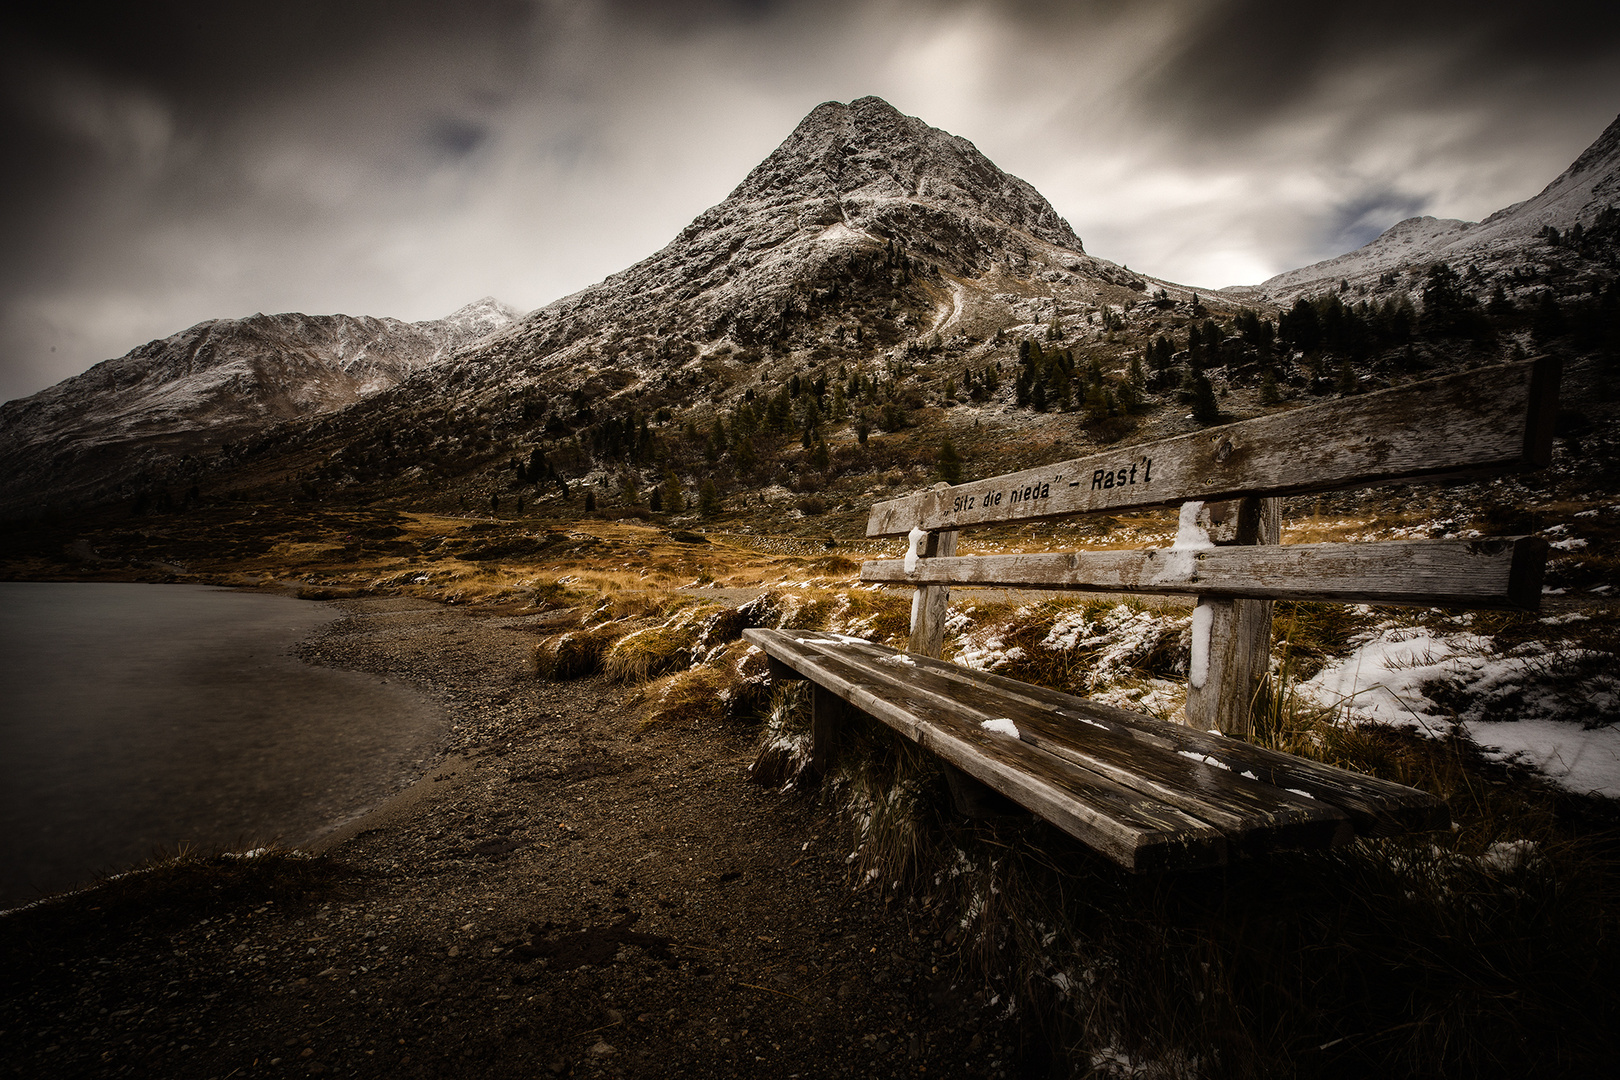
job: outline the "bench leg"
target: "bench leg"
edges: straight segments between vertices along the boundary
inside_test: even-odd
[[[1026,812],[1019,805],[964,771],[941,759],[939,763],[944,771],[955,811],[963,817],[974,819],[982,819],[1007,816]]]
[[[819,775],[825,775],[831,768],[836,758],[838,731],[848,705],[834,693],[818,684],[812,684],[811,715],[811,733],[812,739],[811,768]]]
[[[1206,680],[1201,687],[1189,686],[1185,716],[1189,726],[1242,738],[1253,737],[1253,709],[1268,676],[1272,602],[1256,600],[1217,600],[1201,597],[1198,603],[1211,609]]]

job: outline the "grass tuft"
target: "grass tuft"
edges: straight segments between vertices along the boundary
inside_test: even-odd
[[[543,639],[535,646],[534,659],[538,675],[553,682],[587,677],[601,670],[606,653],[624,631],[623,627],[611,624],[591,628],[575,630]]]

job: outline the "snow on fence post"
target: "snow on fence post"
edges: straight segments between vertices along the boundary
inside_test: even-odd
[[[1269,675],[1272,600],[1228,599],[1199,596],[1193,619],[1193,659],[1190,663],[1185,718],[1187,725],[1247,739],[1252,738],[1254,707],[1264,696]],[[1218,546],[1279,544],[1281,540],[1281,499],[1250,497],[1205,507],[1213,525],[1229,527],[1229,539],[1217,539]]]

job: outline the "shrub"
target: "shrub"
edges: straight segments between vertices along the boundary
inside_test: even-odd
[[[940,476],[946,482],[953,485],[961,483],[963,472],[963,459],[950,439],[946,438],[942,443],[938,454],[937,465]]]

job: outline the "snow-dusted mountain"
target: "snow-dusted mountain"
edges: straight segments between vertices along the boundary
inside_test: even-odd
[[[662,250],[617,275],[519,319],[486,301],[432,325],[333,317],[282,316],[203,324],[0,409],[0,514],[13,515],[32,501],[75,502],[129,492],[128,478],[165,483],[179,475],[164,465],[284,421],[337,415],[361,400],[406,414],[456,407],[495,408],[513,393],[573,394],[598,405],[617,394],[655,393],[670,401],[699,401],[717,388],[710,366],[725,366],[719,384],[769,380],[795,364],[794,351],[833,347],[852,358],[941,337],[980,340],[1002,329],[1079,316],[1095,320],[1101,305],[1137,299],[1149,288],[1146,279],[1086,253],[1079,237],[1032,186],[1000,170],[969,143],[869,97],[820,105],[723,202],[703,213]],[[343,420],[321,424],[322,438],[344,442]]]
[[[411,323],[389,318],[286,314],[206,321],[165,339],[153,341],[36,394],[0,405],[0,509],[15,513],[48,491],[54,502],[118,493],[122,484],[137,473],[256,434],[285,420],[332,412],[393,386],[415,373],[435,367],[517,319],[520,313],[487,297],[439,320]]]
[[[293,314],[204,323],[0,409],[0,517],[132,494],[242,467],[220,486],[282,484],[318,474],[335,489],[408,475],[445,478],[516,449],[563,441],[582,472],[594,467],[587,437],[611,438],[592,425],[663,412],[709,417],[800,376],[910,379],[909,368],[946,360],[958,376],[1006,362],[1020,339],[1059,340],[1083,354],[1117,359],[1126,328],[1141,343],[1198,315],[1187,287],[1149,279],[1086,253],[1080,239],[1037,190],[991,164],[971,143],[868,97],[820,105],[719,204],[702,213],[664,248],[619,274],[522,317],[487,299],[434,323]],[[1224,294],[1219,308],[1265,299],[1280,304],[1348,282],[1364,293],[1415,288],[1430,262],[1448,258],[1475,290],[1556,262],[1559,274],[1525,273],[1525,289],[1581,275],[1592,260],[1569,245],[1553,249],[1541,230],[1595,222],[1620,188],[1619,121],[1541,194],[1476,224],[1420,218],[1402,222],[1357,252]],[[281,447],[249,464],[214,451],[265,432]],[[921,371],[908,392],[921,400]]]
[[[1388,273],[1445,261],[1454,265],[1472,264],[1484,268],[1523,261],[1532,248],[1540,247],[1543,230],[1550,226],[1565,234],[1578,223],[1589,229],[1609,207],[1620,207],[1620,120],[1618,116],[1588,149],[1536,196],[1498,211],[1478,223],[1420,216],[1399,222],[1364,247],[1329,260],[1277,275],[1256,286],[1223,291],[1236,295],[1255,294],[1274,302],[1288,304],[1298,296],[1315,294],[1345,281],[1352,286],[1365,285]]]
[[[700,215],[660,252],[592,287],[538,310],[502,334],[480,355],[487,360],[567,364],[596,346],[640,335],[663,339],[678,334],[695,342],[727,340],[744,349],[790,338],[833,284],[900,256],[925,270],[936,311],[911,331],[946,333],[961,326],[966,309],[989,302],[996,293],[1062,295],[1074,303],[1093,302],[1107,289],[1145,289],[1143,278],[1085,253],[1080,238],[1032,186],[998,169],[969,142],[902,114],[880,98],[867,97],[848,103],[823,103],[721,203]]]

